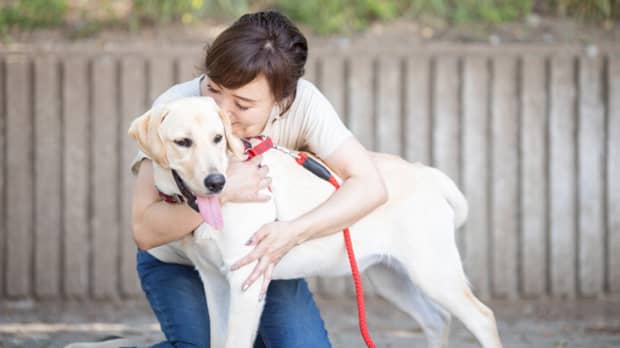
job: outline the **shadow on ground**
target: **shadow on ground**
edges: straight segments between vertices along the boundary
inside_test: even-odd
[[[31,348],[62,347],[72,342],[92,341],[111,336],[127,337],[135,346],[142,347],[155,343],[162,338],[157,324],[147,305],[142,301],[115,303],[36,303],[24,301],[0,303],[0,348],[27,347]],[[620,299],[612,300],[546,301],[490,302],[498,320],[500,333],[505,347],[569,348],[578,347],[591,348],[620,347]],[[425,347],[425,340],[422,332],[415,322],[381,299],[369,299],[368,308],[368,317],[371,334],[378,347],[398,348],[403,347]],[[334,348],[364,347],[359,333],[356,309],[353,299],[337,298],[317,298],[329,332]],[[480,347],[459,321],[453,321],[450,347]]]

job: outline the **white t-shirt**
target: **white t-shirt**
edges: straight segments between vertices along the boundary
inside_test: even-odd
[[[343,123],[329,102],[311,82],[302,79],[298,81],[295,100],[287,112],[281,116],[278,106],[274,107],[265,128],[261,134],[271,137],[274,144],[295,150],[304,149],[313,152],[320,158],[326,158],[349,138],[352,134]],[[192,80],[173,86],[156,99],[152,106],[164,104],[185,97],[200,96],[200,82],[203,76],[201,76]],[[178,246],[169,243],[155,248],[149,249],[148,252],[161,261],[173,263],[192,264]],[[146,157],[143,153],[139,152],[132,166],[133,174],[137,173],[139,163]]]

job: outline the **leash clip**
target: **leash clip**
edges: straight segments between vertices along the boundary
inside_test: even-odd
[[[299,158],[298,152],[290,150],[286,148],[282,147],[278,145],[274,145],[273,148],[288,155],[292,157],[296,160]]]

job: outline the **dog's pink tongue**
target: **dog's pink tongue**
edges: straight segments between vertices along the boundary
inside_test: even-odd
[[[219,199],[217,195],[209,195],[205,197],[199,196],[197,198],[197,202],[200,213],[204,221],[220,231],[223,226],[223,221]]]

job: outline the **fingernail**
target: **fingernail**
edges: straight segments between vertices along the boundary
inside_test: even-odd
[[[248,284],[244,284],[242,287],[242,291],[246,291],[248,289],[249,285]]]
[[[246,241],[245,245],[247,246],[251,245],[252,241],[252,238],[251,238],[247,241]]]
[[[238,267],[236,264],[234,265],[232,265],[230,269],[231,271],[235,271]]]

